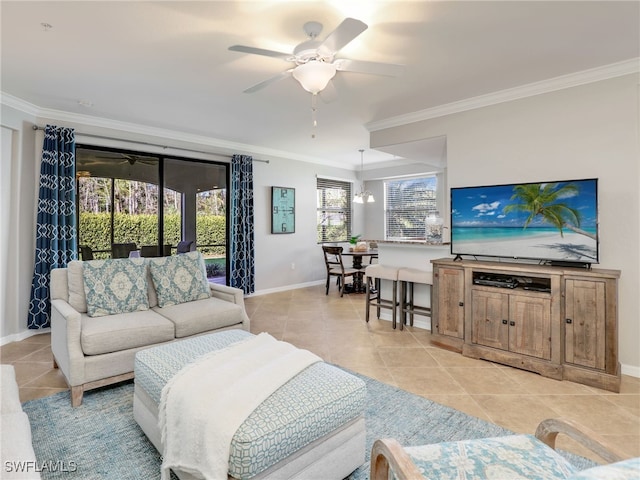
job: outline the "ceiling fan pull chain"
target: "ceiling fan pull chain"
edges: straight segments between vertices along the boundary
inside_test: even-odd
[[[311,100],[312,122],[312,131],[311,138],[315,138],[316,136],[317,122],[317,94],[312,94],[311,96]]]

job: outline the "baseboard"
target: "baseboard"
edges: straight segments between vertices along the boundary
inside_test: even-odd
[[[327,280],[318,280],[316,281],[308,282],[300,284],[296,284],[279,287],[268,289],[259,290],[249,295],[250,296],[257,296],[280,292],[297,289],[310,287],[320,285],[324,285]]]
[[[421,316],[415,316],[414,319],[414,327],[423,329],[431,331],[430,318]],[[385,312],[381,311],[380,319],[391,322],[392,320],[392,316],[390,312]],[[375,311],[374,314],[375,317]]]
[[[35,335],[50,333],[50,328],[44,328],[46,329],[31,330],[27,330],[14,334],[8,335],[4,337],[0,338],[0,346],[2,346],[13,342],[20,341]]]
[[[621,373],[624,375],[632,376],[633,377],[640,378],[640,367],[638,367],[630,365],[621,364]]]

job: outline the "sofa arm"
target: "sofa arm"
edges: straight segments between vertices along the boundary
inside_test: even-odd
[[[19,389],[16,381],[14,365],[0,365],[0,383],[2,387],[0,391],[0,423],[2,427],[0,431],[0,466],[1,470],[0,477],[7,480],[18,479],[38,480],[41,478],[36,467],[36,456],[32,445],[31,428],[28,416],[22,409],[19,396]]]
[[[54,358],[57,365],[63,373],[70,386],[76,386],[84,383],[84,355],[81,345],[81,314],[65,301],[60,299],[55,299],[51,301],[51,346]]]
[[[244,293],[241,289],[213,283],[209,283],[212,296],[238,305],[242,307],[243,315],[243,326],[246,331],[250,331],[250,320],[246,312],[244,301]]]

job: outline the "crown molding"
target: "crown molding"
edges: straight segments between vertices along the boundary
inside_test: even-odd
[[[25,101],[19,98],[7,93],[0,91],[0,103],[7,106],[30,115],[37,116],[41,109],[35,105]]]
[[[528,84],[496,92],[438,106],[423,110],[401,115],[378,121],[368,122],[365,126],[369,132],[395,127],[452,114],[489,106],[582,85],[640,72],[640,57],[599,67]]]
[[[33,116],[37,119],[50,120],[65,123],[69,126],[82,125],[75,130],[78,136],[94,134],[81,127],[89,127],[112,130],[114,131],[112,140],[125,142],[129,141],[133,142],[137,141],[132,136],[143,136],[155,138],[159,147],[181,149],[175,142],[182,142],[203,147],[210,148],[213,155],[229,155],[241,152],[261,159],[268,160],[288,159],[345,169],[344,165],[337,163],[328,163],[325,159],[295,154],[289,152],[248,144],[238,143],[210,137],[115,120],[95,116],[39,107],[7,93],[0,91],[0,103]]]

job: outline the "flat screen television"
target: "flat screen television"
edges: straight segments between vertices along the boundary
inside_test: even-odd
[[[518,259],[538,260],[542,263],[576,264],[587,265],[599,262],[597,179],[575,180],[451,188],[451,253],[456,256],[495,257]]]

